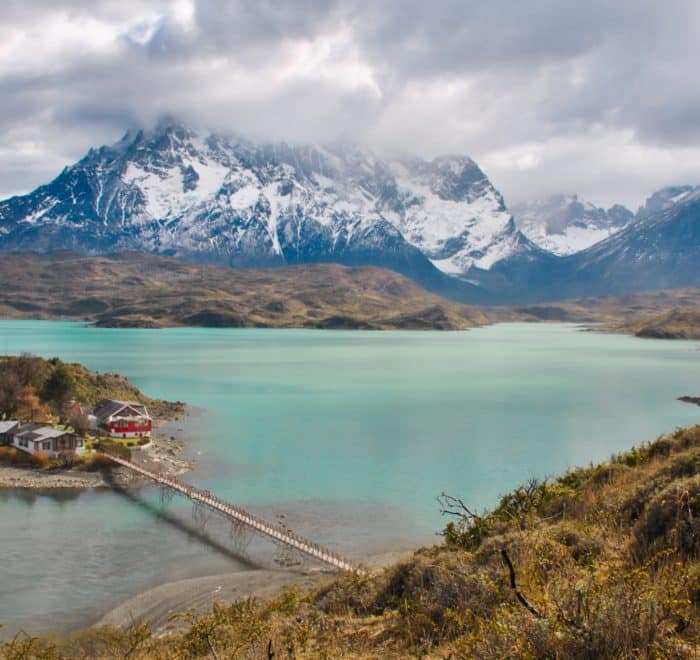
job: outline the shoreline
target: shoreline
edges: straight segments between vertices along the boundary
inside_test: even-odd
[[[304,590],[319,586],[324,582],[333,580],[339,573],[332,570],[311,565],[307,568],[296,571],[260,568],[167,582],[139,593],[111,609],[90,627],[95,628],[106,626],[126,628],[136,621],[148,624],[155,636],[165,636],[182,630],[188,626],[183,619],[173,619],[173,615],[191,612],[202,614],[210,612],[214,604],[228,604],[251,597],[263,600],[272,598],[286,588],[295,587]],[[373,573],[413,555],[418,548],[408,550],[398,550],[365,557],[362,561]]]
[[[120,467],[112,467],[106,470],[87,471],[78,468],[68,469],[63,468],[45,469],[7,465],[0,465],[0,489],[54,490],[59,489],[84,490],[101,488],[110,489],[116,484],[121,487],[136,488],[146,485],[147,481]],[[132,460],[152,469],[155,467],[169,476],[179,476],[192,470],[196,464],[195,460],[183,458],[182,454],[192,446],[195,434],[190,422],[204,415],[206,410],[185,404],[184,410],[173,418],[157,420],[151,442],[146,446],[132,448]]]

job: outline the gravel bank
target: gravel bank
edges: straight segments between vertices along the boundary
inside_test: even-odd
[[[173,614],[191,611],[200,614],[208,613],[215,603],[226,604],[252,596],[264,599],[273,597],[285,587],[294,585],[302,589],[310,588],[332,579],[336,574],[333,570],[320,568],[296,571],[255,569],[225,574],[182,580],[164,584],[141,593],[118,606],[103,617],[95,626],[128,627],[134,620],[148,623],[155,635],[166,635],[187,625],[180,620],[171,620]],[[371,570],[378,570],[412,555],[414,551],[402,551],[385,553],[367,558],[364,562]]]

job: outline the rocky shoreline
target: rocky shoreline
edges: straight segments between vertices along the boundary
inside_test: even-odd
[[[122,487],[139,487],[145,484],[144,479],[121,467],[112,467],[91,471],[80,467],[70,468],[49,468],[43,469],[5,465],[0,465],[0,488],[20,488],[40,490],[65,489],[111,488],[115,485]],[[132,448],[132,460],[148,468],[163,472],[169,476],[177,476],[193,470],[195,462],[181,455],[192,440],[192,432],[187,428],[189,419],[202,415],[202,410],[186,406],[180,416],[157,422],[150,445]]]

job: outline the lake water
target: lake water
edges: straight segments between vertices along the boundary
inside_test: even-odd
[[[96,370],[122,372],[150,396],[184,400],[207,411],[187,423],[197,468],[184,479],[270,518],[283,514],[294,530],[352,556],[435,542],[443,523],[435,499],[442,491],[458,495],[476,508],[492,505],[498,496],[534,474],[541,477],[594,461],[683,425],[700,422],[700,408],[675,401],[678,395],[700,393],[700,342],[668,342],[586,332],[564,324],[506,324],[464,332],[381,332],[209,329],[96,329],[69,322],[0,321],[0,353],[28,352],[80,362]],[[178,498],[162,504],[158,488],[144,488],[130,498],[109,492],[45,494],[0,490],[0,623],[8,624],[6,633],[22,625],[34,632],[86,625],[98,619],[107,609],[141,590],[166,581],[247,568],[241,542],[213,519],[202,533],[193,522],[190,505]],[[246,555],[267,565],[273,560],[268,544],[254,540]]]

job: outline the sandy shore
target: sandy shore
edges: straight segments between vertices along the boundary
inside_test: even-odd
[[[118,606],[103,617],[95,626],[108,625],[118,627],[128,627],[134,620],[148,623],[155,635],[164,635],[187,626],[182,620],[171,620],[173,614],[191,612],[202,614],[209,612],[215,603],[226,604],[252,596],[264,599],[272,597],[285,587],[294,585],[304,589],[319,585],[326,581],[332,580],[336,573],[322,568],[295,571],[255,569],[199,578],[187,579],[164,584],[141,593]],[[371,570],[378,570],[412,555],[412,551],[386,553],[369,557],[363,563]]]
[[[0,488],[61,489],[111,488],[115,484],[121,487],[138,487],[145,483],[143,479],[123,468],[110,468],[108,472],[83,470],[78,467],[71,469],[45,469],[0,465]],[[147,446],[140,448],[132,448],[132,460],[150,469],[164,472],[172,477],[190,471],[194,466],[194,461],[184,459],[181,455],[184,449],[196,442],[197,419],[205,412],[201,409],[187,406],[183,415],[170,420],[157,422],[151,443]]]

